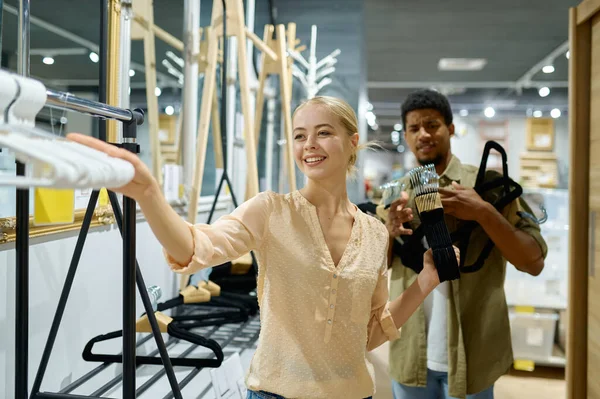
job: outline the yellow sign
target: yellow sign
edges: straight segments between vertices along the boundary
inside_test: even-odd
[[[40,188],[34,188],[34,212],[33,223],[37,226],[44,225],[69,224],[74,222],[75,197],[73,189],[62,189]]]
[[[109,205],[109,198],[107,190],[104,188],[102,188],[99,193],[98,204],[100,206],[105,206]]]

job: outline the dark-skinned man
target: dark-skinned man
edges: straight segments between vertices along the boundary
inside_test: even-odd
[[[489,202],[480,197],[474,189],[478,167],[464,164],[451,152],[451,138],[454,134],[453,115],[447,98],[434,90],[422,90],[410,94],[401,107],[406,142],[420,165],[433,163],[440,178],[440,192],[449,230],[454,231],[467,221],[475,221],[479,225],[471,232],[467,253],[461,253],[466,265],[473,264],[490,238],[495,245],[479,272],[462,273],[460,279],[444,282],[430,294],[424,303],[402,328],[401,337],[390,345],[390,369],[394,399],[441,399],[452,398],[485,399],[493,398],[493,386],[497,379],[508,371],[513,363],[508,308],[504,292],[505,273],[507,261],[520,271],[536,276],[543,270],[547,247],[538,226],[533,220],[519,216],[522,211],[531,213],[529,206],[520,197],[499,211]],[[403,178],[407,191],[386,210],[380,205],[376,213],[385,223],[390,234],[391,300],[401,294],[416,278],[417,274],[404,265],[393,249],[393,243],[402,235],[411,235],[419,225],[410,183],[407,178]],[[486,181],[500,175],[487,172]]]

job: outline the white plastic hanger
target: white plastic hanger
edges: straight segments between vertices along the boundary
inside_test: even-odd
[[[35,127],[35,117],[46,103],[46,90],[43,84],[30,78],[26,78],[0,70],[0,147],[9,148],[14,152],[17,159],[27,165],[27,176],[0,176],[0,186],[10,185],[22,188],[31,187],[86,188],[120,187],[132,180],[134,175],[134,168],[129,162],[109,156],[104,153],[46,132]]]

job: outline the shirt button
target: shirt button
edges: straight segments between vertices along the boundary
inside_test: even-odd
[[[327,322],[329,323],[327,324],[332,324],[332,320],[330,319],[329,318]]]
[[[331,304],[330,307],[332,310],[334,308],[334,304]]]
[[[334,279],[337,278],[337,274],[334,273],[333,276]]]

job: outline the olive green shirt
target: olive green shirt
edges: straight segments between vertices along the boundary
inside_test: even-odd
[[[449,396],[463,398],[468,394],[474,394],[488,388],[502,375],[508,371],[513,361],[509,318],[504,289],[506,261],[495,246],[481,269],[473,273],[462,273],[460,279],[450,281],[447,311],[448,365]],[[408,386],[425,387],[427,379],[427,336],[425,315],[422,304],[401,328],[401,337],[390,343],[390,375],[395,381]],[[531,235],[540,245],[545,259],[548,247],[541,235],[539,226],[533,220],[518,216],[517,211],[533,212],[523,199],[519,198],[505,207],[502,213],[515,227]],[[453,155],[450,163],[440,178],[440,187],[450,186],[453,180],[466,187],[474,187],[479,168],[469,165],[464,165]],[[417,275],[413,270],[403,266],[399,257],[395,255],[392,264],[390,299],[396,298],[416,280]],[[471,234],[467,252],[460,255],[465,258],[465,266],[473,264],[489,239],[481,226],[477,226]],[[412,208],[414,217],[410,225],[414,231],[420,223],[414,204],[414,198],[408,178],[404,177],[400,181],[406,184],[405,190],[409,195],[408,207]],[[450,233],[454,231],[464,222],[449,215],[444,216]],[[501,192],[501,188],[483,194],[484,199],[493,203]],[[498,172],[487,170],[484,181],[489,181],[499,176]],[[377,214],[384,222],[388,212],[378,205]]]

